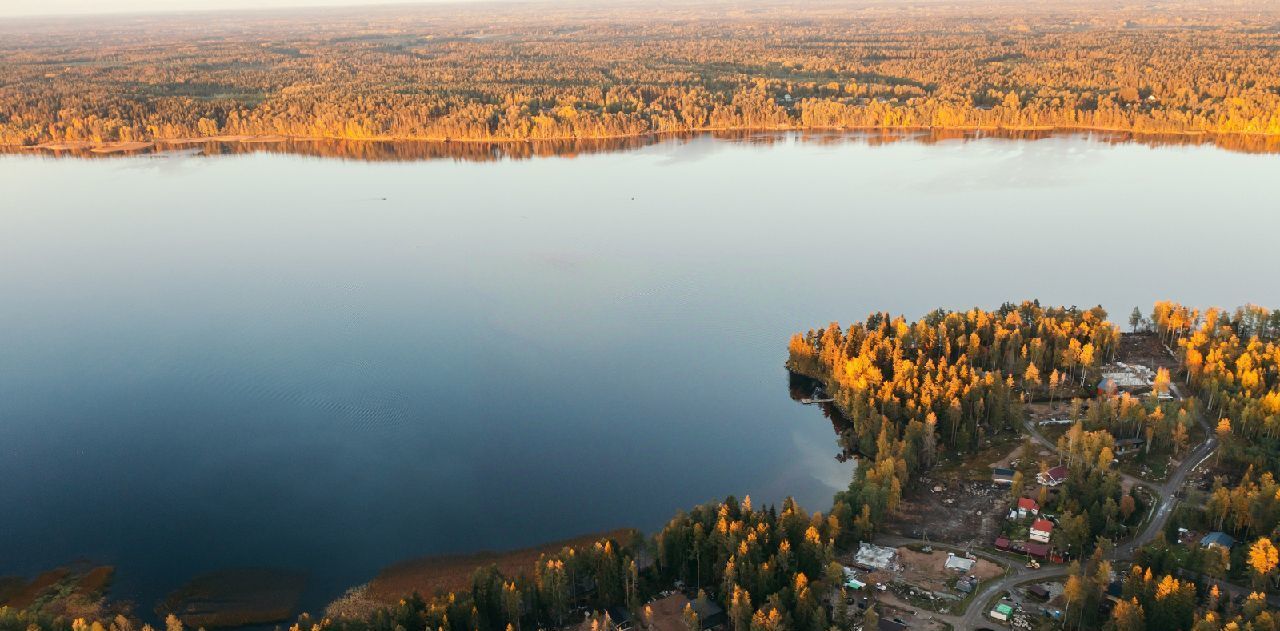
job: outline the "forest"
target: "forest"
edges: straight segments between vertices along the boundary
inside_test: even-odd
[[[1095,130],[1141,135],[1200,136],[1237,147],[1275,151],[1280,126],[1280,7],[1263,1],[1121,5],[1107,2],[951,4],[835,1],[831,3],[669,4],[660,9],[623,3],[595,6],[569,4],[348,9],[52,20],[0,20],[0,145],[68,147],[221,139],[504,141],[603,139],[718,130]]]
[[[1077,392],[1118,345],[1119,332],[1102,309],[1045,308],[1033,301],[1006,305],[992,312],[976,309],[965,312],[935,311],[914,322],[882,313],[842,330],[837,324],[793,336],[789,345],[788,369],[821,381],[850,428],[841,435],[847,450],[864,457],[849,491],[838,496],[834,513],[853,525],[852,536],[868,538],[899,505],[904,491],[917,473],[936,464],[942,451],[973,452],[989,437],[998,433],[1017,434],[1022,423],[1021,393],[1029,380],[1038,388],[1043,380],[1064,395]],[[1093,511],[1092,525],[1071,536],[1078,550],[1092,548],[1094,537],[1118,522],[1099,523],[1106,506],[1112,515],[1122,500],[1118,480],[1106,471],[1111,459],[1098,457],[1101,449],[1109,449],[1099,434],[1082,435],[1071,443],[1071,485],[1085,492],[1062,495],[1069,521]]]

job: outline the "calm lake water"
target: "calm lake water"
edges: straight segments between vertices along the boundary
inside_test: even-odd
[[[426,554],[512,548],[622,526],[656,529],[677,509],[732,494],[773,503],[792,493],[810,510],[824,510],[851,470],[837,461],[833,429],[817,410],[791,401],[784,364],[787,336],[796,331],[885,309],[915,318],[936,306],[967,308],[1035,297],[1054,304],[1104,305],[1122,322],[1131,308],[1165,297],[1199,305],[1280,304],[1280,217],[1274,199],[1280,156],[1236,154],[1213,148],[1114,145],[1082,137],[872,145],[857,139],[818,144],[788,137],[779,142],[676,140],[626,152],[483,163],[445,160],[377,163],[266,154],[208,157],[179,154],[93,160],[0,156],[0,574],[29,574],[82,557],[119,566],[113,596],[136,599],[145,614],[163,594],[197,573],[243,565],[300,569],[311,574],[306,604],[312,609],[394,561]]]

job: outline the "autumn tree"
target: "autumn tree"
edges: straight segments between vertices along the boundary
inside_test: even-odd
[[[1260,537],[1248,548],[1247,564],[1254,578],[1255,586],[1261,586],[1266,584],[1267,580],[1273,577],[1280,562],[1280,555],[1270,539],[1266,537]]]

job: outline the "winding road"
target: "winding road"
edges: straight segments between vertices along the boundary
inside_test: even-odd
[[[1125,474],[1119,474],[1132,484],[1144,486],[1156,493],[1158,505],[1143,529],[1136,537],[1115,547],[1106,557],[1113,561],[1131,560],[1137,550],[1153,540],[1158,532],[1162,531],[1177,504],[1176,495],[1192,470],[1207,459],[1217,447],[1218,441],[1203,418],[1198,421],[1205,428],[1208,438],[1189,453],[1163,483],[1158,484]],[[1064,577],[1068,574],[1067,566],[1045,567],[1033,570],[984,553],[974,554],[1010,566],[1009,573],[982,586],[970,602],[963,616],[932,614],[934,618],[948,623],[958,630],[968,630],[1001,625],[985,617],[987,601],[1019,584],[1034,581],[1044,581]],[[884,545],[927,544],[925,541],[885,535],[877,538],[877,543]],[[1032,438],[1056,452],[1058,447],[1024,420],[1024,427]]]

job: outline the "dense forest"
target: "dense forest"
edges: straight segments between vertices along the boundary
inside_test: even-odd
[[[879,313],[843,330],[837,325],[792,336],[787,366],[790,370],[819,380],[850,427],[842,436],[847,449],[865,457],[848,492],[839,495],[834,511],[839,517],[851,512],[854,536],[867,537],[900,503],[903,492],[917,473],[934,465],[942,451],[974,452],[996,432],[1016,433],[1023,416],[1019,401],[1027,380],[1036,388],[1043,384],[1066,395],[1077,392],[1118,345],[1119,332],[1102,309],[1044,308],[1033,301],[1019,305],[1007,304],[992,312],[976,309],[965,312],[934,311],[916,322]],[[1091,434],[1071,443],[1072,483],[1086,493],[1071,497],[1077,517],[1089,509],[1099,518],[1105,506],[1120,506],[1119,481],[1105,471],[1111,459],[1100,460],[1097,454],[1108,446]],[[1106,529],[1095,521],[1095,526],[1071,537],[1080,550]]]
[[[593,139],[708,130],[761,129],[946,129],[1025,130],[1090,129],[1145,134],[1203,134],[1261,139],[1265,149],[1280,130],[1280,6],[1260,2],[1170,3],[1123,6],[1108,2],[972,4],[837,2],[827,4],[689,5],[548,5],[458,6],[184,16],[0,21],[0,145],[142,143],[160,140],[256,137],[451,140]]]

